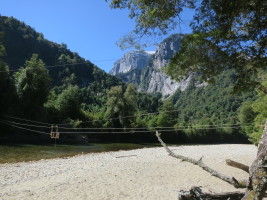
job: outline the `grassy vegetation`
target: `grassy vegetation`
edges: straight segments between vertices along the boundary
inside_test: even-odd
[[[18,144],[20,145],[0,145],[0,163],[9,163],[34,161],[43,159],[47,159],[64,157],[73,156],[84,153],[103,152],[110,151],[125,150],[136,149],[151,146],[156,146],[153,144],[148,144],[150,145],[142,144],[120,143],[94,143],[96,144],[80,145],[58,145],[55,147],[51,145],[50,146],[40,145]]]

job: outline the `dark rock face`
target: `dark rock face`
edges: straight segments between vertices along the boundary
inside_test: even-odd
[[[113,75],[117,75],[122,73],[126,73],[134,69],[141,69],[147,66],[149,60],[152,54],[153,53],[142,51],[130,51],[132,52],[127,52],[122,58],[115,62],[114,66],[113,67],[109,73]]]

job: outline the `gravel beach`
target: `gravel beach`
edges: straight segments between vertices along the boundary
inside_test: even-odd
[[[168,200],[177,199],[178,191],[182,189],[188,189],[192,186],[201,186],[204,191],[224,192],[225,191],[237,191],[234,187],[212,176],[198,167],[188,163],[182,162],[169,156],[162,146],[157,148],[147,148],[134,150],[87,154],[79,155],[74,157],[9,164],[0,164],[0,200],[16,200],[20,199],[35,200],[58,200],[67,199],[71,200],[75,199],[88,200],[124,200],[131,199],[137,200],[141,199],[162,200]],[[197,159],[203,157],[203,162],[223,173],[241,179],[247,179],[249,175],[240,170],[230,167],[225,164],[225,159],[231,159],[245,164],[250,165],[256,156],[257,148],[253,145],[244,145],[229,144],[225,145],[172,146],[171,148],[174,152]]]

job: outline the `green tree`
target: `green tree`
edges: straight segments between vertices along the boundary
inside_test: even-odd
[[[136,20],[136,26],[134,31],[129,35],[121,40],[122,43],[127,43],[130,45],[135,45],[137,41],[140,41],[140,37],[146,36],[166,34],[175,29],[179,21],[179,15],[184,8],[195,8],[195,14],[194,19],[190,26],[193,28],[193,34],[187,36],[184,40],[180,50],[174,57],[171,63],[167,69],[167,73],[177,80],[196,72],[201,76],[203,80],[210,82],[214,81],[214,77],[222,73],[227,67],[236,70],[236,80],[235,89],[241,90],[254,89],[256,86],[267,94],[267,89],[261,83],[261,72],[266,69],[267,61],[266,52],[267,54],[266,46],[267,40],[266,36],[267,28],[267,7],[265,1],[259,0],[244,0],[240,1],[218,0],[204,0],[200,1],[194,0],[171,0],[167,1],[163,0],[156,1],[140,0],[111,0],[111,8],[128,8],[130,11],[130,17]]]
[[[161,0],[156,1],[144,0],[111,0],[110,7],[114,9],[129,9],[130,11],[129,17],[136,20],[136,24],[135,29],[129,34],[120,39],[118,43],[122,48],[126,48],[133,47],[139,48],[147,45],[145,44],[141,44],[140,40],[146,36],[161,36],[175,29],[176,26],[179,22],[178,18],[180,13],[185,7],[194,8],[194,0],[167,0],[169,1]]]
[[[126,89],[126,92],[122,86],[118,86],[112,87],[108,93],[107,109],[106,116],[108,118],[114,118],[116,119],[111,119],[111,123],[113,127],[124,127],[124,128],[133,126],[135,121],[135,118],[131,117],[131,118],[126,117],[129,116],[134,116],[135,113],[137,109],[136,98],[137,98],[137,94],[135,86],[131,84],[129,84]]]
[[[69,118],[74,119],[78,119],[81,115],[81,107],[79,90],[78,86],[69,86],[69,87],[62,91],[62,93],[58,95],[57,99],[56,100],[56,107],[58,110],[60,114],[62,119],[66,119]]]
[[[7,65],[3,62],[0,59],[0,106],[0,113],[4,113],[9,111],[10,109],[14,110],[16,109],[14,105],[17,99],[14,83],[9,75],[9,69]]]
[[[134,116],[137,111],[137,92],[136,88],[134,84],[129,84],[127,87],[125,92],[124,95],[125,108],[124,108],[126,112],[125,113],[126,116]],[[136,118],[134,117],[130,117],[132,118],[125,118],[123,121],[123,127],[127,127],[136,126]]]
[[[253,131],[253,123],[257,113],[255,113],[252,107],[252,102],[250,101],[245,101],[240,108],[238,114],[238,118],[241,124],[242,128],[247,135],[250,135]]]
[[[3,91],[6,86],[7,82],[9,79],[9,69],[5,62],[4,63],[3,58],[5,55],[5,49],[1,42],[2,40],[2,36],[4,35],[0,34],[0,92],[1,90],[0,94],[3,94],[4,91]]]
[[[267,99],[267,95],[259,94],[259,98],[253,102],[252,107],[254,112],[258,114],[256,116],[254,119],[254,128],[252,133],[250,133],[250,139],[253,143],[258,144],[259,141],[261,137],[263,130],[263,126],[259,126],[262,125],[264,125],[266,121],[267,117],[267,103],[266,105]]]
[[[106,118],[110,119],[112,120],[111,121],[111,125],[114,127],[122,127],[121,122],[122,122],[122,118],[124,115],[123,109],[124,107],[123,90],[122,86],[116,86],[114,87],[113,87],[109,90],[108,95],[107,107]],[[110,118],[115,118],[113,119]]]
[[[9,70],[9,68],[3,60],[3,59],[5,55],[5,49],[1,42],[2,40],[2,34],[0,34],[0,106],[0,113],[2,113],[7,112],[12,106],[12,102],[13,104],[16,98],[14,84],[10,77]]]
[[[129,84],[126,89],[125,93],[124,94],[124,99],[126,100],[125,103],[128,111],[128,115],[134,115],[135,111],[136,113],[137,107],[137,93],[136,86],[132,84]]]
[[[1,60],[0,61],[0,72],[1,70],[0,77],[0,86],[2,90],[4,88],[6,84],[8,79],[9,79],[9,69],[7,65]]]
[[[174,111],[175,109],[173,102],[170,100],[166,100],[166,102],[165,100],[161,109],[160,108],[160,113],[157,120],[157,123],[159,127],[171,127],[177,122],[177,118],[178,118],[177,112]]]
[[[263,130],[263,126],[260,126],[265,124],[267,117],[267,104],[266,106],[267,99],[267,95],[263,92],[259,90],[258,89],[258,93],[255,100],[255,98],[254,97],[254,101],[245,101],[242,105],[239,110],[238,117],[240,122],[243,127],[243,129],[248,136],[249,136],[249,140],[255,144],[259,144],[258,143],[261,137]],[[262,83],[264,87],[267,87],[267,81],[265,81]]]
[[[3,34],[0,33],[0,88],[1,86],[0,90],[3,90],[3,88],[5,88],[7,80],[9,79],[9,71],[8,67],[4,61],[3,62],[3,58],[5,55],[5,50],[4,46],[3,46],[1,41],[2,41]],[[1,92],[2,95],[2,91]]]
[[[0,32],[0,54],[1,60],[2,58],[5,54],[5,49],[2,43],[3,38],[3,34],[4,33]]]
[[[162,95],[160,93],[152,94],[142,93],[138,93],[137,95],[137,99],[138,109],[143,112],[157,112],[159,107],[162,105]]]
[[[43,61],[39,59],[37,54],[33,54],[30,60],[27,60],[25,64],[25,68],[21,68],[15,75],[15,85],[17,93],[21,101],[23,109],[23,113],[31,118],[40,116],[40,112],[43,108],[43,104],[47,101],[48,93],[49,95],[51,81],[48,70],[44,67],[45,65]]]

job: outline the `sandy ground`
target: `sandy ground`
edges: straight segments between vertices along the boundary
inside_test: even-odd
[[[236,189],[230,185],[212,176],[194,165],[180,161],[167,155],[164,148],[149,148],[127,151],[100,153],[81,155],[69,158],[60,159],[44,160],[33,162],[9,164],[0,164],[0,200],[37,199],[47,199],[60,200],[64,199],[120,200],[132,199],[137,200],[142,199],[161,200],[165,200],[177,199],[178,191],[182,189],[188,189],[192,186],[202,186],[203,190],[219,192],[228,191],[235,191]],[[203,162],[220,171],[231,176],[242,179],[247,179],[248,175],[240,170],[230,167],[225,164],[225,159],[228,158],[250,165],[255,157],[257,149],[254,145],[202,145],[198,146],[190,146],[170,147],[175,152],[198,159],[203,156]]]

